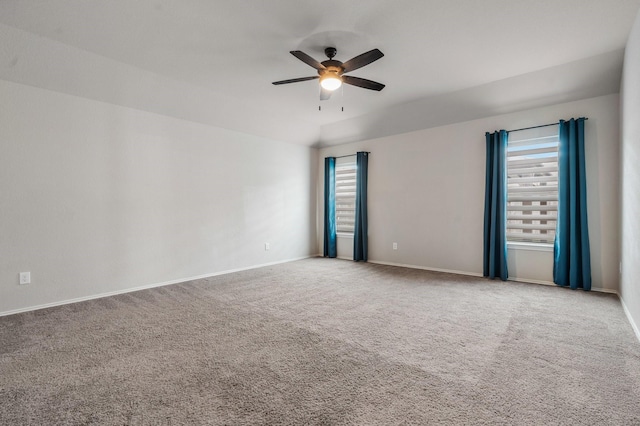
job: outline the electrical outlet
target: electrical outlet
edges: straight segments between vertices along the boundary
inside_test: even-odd
[[[393,246],[393,250],[397,250],[398,246],[396,242],[394,242],[392,248]]]
[[[265,251],[269,251],[270,249],[270,245],[269,243],[265,243],[264,247],[265,249]]]
[[[31,282],[30,276],[30,272],[21,272],[19,275],[19,282],[21,285],[28,284]]]

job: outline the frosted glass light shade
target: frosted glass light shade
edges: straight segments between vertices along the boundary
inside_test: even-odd
[[[326,90],[331,91],[333,91],[339,88],[342,84],[342,82],[340,78],[336,76],[332,75],[329,75],[321,79],[320,83],[322,87]]]

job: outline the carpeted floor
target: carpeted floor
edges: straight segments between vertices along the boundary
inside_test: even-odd
[[[640,425],[640,346],[616,296],[526,284],[494,282],[470,277],[346,261],[316,258],[70,305],[0,318],[0,425],[98,424],[102,425],[259,424],[381,424]]]

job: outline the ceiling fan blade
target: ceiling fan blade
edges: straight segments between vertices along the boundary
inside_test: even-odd
[[[326,100],[330,99],[332,92],[321,87],[320,85],[320,100]]]
[[[343,75],[342,77],[343,83],[349,84],[355,86],[363,88],[377,91],[381,91],[385,86],[385,85],[378,82],[356,77]]]
[[[344,72],[350,72],[357,69],[367,65],[383,57],[384,55],[381,51],[377,49],[373,49],[373,50],[366,52],[347,61],[342,64],[342,68],[344,68]]]
[[[274,82],[271,84],[277,85],[293,83],[317,79],[320,77],[318,76],[313,76],[311,77],[307,77],[297,78],[279,81]]]
[[[322,70],[326,69],[326,67],[312,57],[301,51],[290,51],[290,53],[300,60],[304,62],[317,70]]]

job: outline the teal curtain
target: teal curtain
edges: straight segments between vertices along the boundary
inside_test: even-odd
[[[507,258],[506,227],[507,182],[506,157],[508,134],[504,129],[498,132],[486,133],[486,171],[485,194],[484,235],[484,258],[483,275],[492,279],[499,277],[503,281],[508,279]]]
[[[335,185],[335,165],[336,159],[333,157],[327,157],[325,160],[324,207],[324,257],[328,257],[333,258],[337,257],[336,226],[335,218],[336,214]]]
[[[561,286],[568,286],[572,289],[582,288],[587,291],[591,289],[590,249],[588,230],[587,207],[584,132],[585,118],[579,118],[566,121],[560,120],[559,124],[558,183],[558,215],[556,233],[554,244],[554,282]]]
[[[356,204],[353,257],[354,261],[367,261],[368,251],[368,224],[367,201],[368,162],[368,152],[357,152],[356,157],[356,164],[357,168],[356,175]]]

